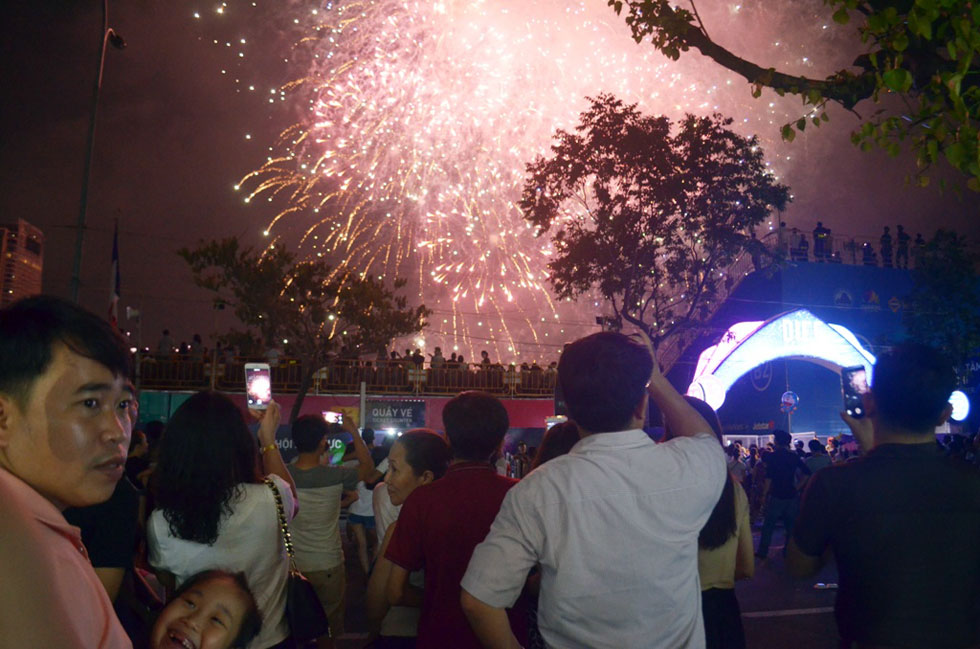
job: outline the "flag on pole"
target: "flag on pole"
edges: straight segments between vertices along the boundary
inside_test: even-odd
[[[111,267],[110,288],[110,302],[108,316],[109,323],[118,330],[118,304],[120,297],[120,274],[119,263],[118,240],[118,220],[116,220],[114,227]]]

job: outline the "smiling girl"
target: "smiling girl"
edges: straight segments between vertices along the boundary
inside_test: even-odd
[[[261,618],[256,602],[248,586],[243,573],[230,573],[218,570],[211,570],[196,574],[187,580],[175,594],[171,601],[161,612],[151,632],[151,649],[242,649],[260,632]]]

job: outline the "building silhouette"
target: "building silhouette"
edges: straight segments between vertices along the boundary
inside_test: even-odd
[[[14,224],[0,224],[0,307],[6,306],[22,298],[42,293],[43,246],[44,238],[42,231],[21,218]]]

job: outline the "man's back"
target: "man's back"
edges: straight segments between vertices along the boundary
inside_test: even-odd
[[[292,539],[295,545],[297,566],[300,570],[311,571],[326,570],[344,562],[338,523],[342,491],[351,491],[356,487],[358,474],[355,468],[316,466],[308,469],[302,469],[290,464],[288,469],[295,482],[299,507],[299,511],[290,525]]]
[[[836,608],[839,629],[843,638],[876,645],[902,647],[960,648],[976,645],[980,600],[980,474],[943,456],[932,443],[920,444],[884,444],[856,461],[824,469],[811,479],[794,537],[802,551],[818,555],[827,542],[834,548],[840,577]]]
[[[418,647],[447,648],[482,647],[464,617],[460,604],[460,582],[476,545],[484,539],[508,490],[515,485],[516,481],[500,476],[486,463],[461,462],[451,465],[444,477],[430,484],[419,487],[411,494],[402,507],[386,557],[394,563],[410,571],[425,570],[425,592],[419,628]]]
[[[772,453],[764,456],[766,467],[766,478],[772,481],[770,494],[774,497],[780,499],[791,499],[796,497],[795,476],[798,469],[805,474],[809,471],[796,453],[784,447],[777,447]]]
[[[725,477],[725,460],[718,441],[708,433],[656,446],[641,430],[587,436],[568,453],[536,469],[508,494],[487,541],[479,546],[462,585],[466,591],[493,606],[507,605],[516,594],[512,584],[537,561],[541,564],[542,580],[537,621],[548,646],[585,648],[624,647],[692,648],[705,646],[697,572],[697,536],[718,499]]]

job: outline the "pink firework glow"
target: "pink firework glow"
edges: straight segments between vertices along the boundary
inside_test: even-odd
[[[545,267],[554,251],[547,237],[535,238],[517,207],[527,162],[547,152],[556,129],[573,129],[590,96],[610,92],[650,113],[672,116],[718,112],[732,116],[743,134],[759,133],[778,175],[793,176],[793,149],[778,142],[778,126],[801,116],[798,100],[751,97],[747,83],[693,55],[671,62],[648,44],[635,44],[624,22],[600,0],[576,1],[443,0],[286,3],[275,13],[287,17],[293,47],[284,55],[295,80],[271,91],[271,99],[292,107],[295,121],[270,148],[269,159],[240,181],[247,202],[268,205],[270,219],[263,230],[274,239],[300,240],[304,254],[324,256],[336,264],[386,278],[407,277],[419,300],[435,311],[422,339],[407,342],[463,352],[473,361],[484,347],[500,359],[552,360],[563,343],[595,329],[595,317],[605,312],[600,301],[587,295],[575,303],[558,303],[550,290]],[[773,63],[818,77],[842,62],[827,19],[805,14],[804,3],[786,2],[778,13],[799,22],[796,43],[781,43],[765,33],[780,30],[779,18],[769,4],[712,3],[699,9],[708,27],[725,31],[735,49],[767,52]],[[255,3],[221,4],[216,12],[246,30]],[[238,83],[244,86],[253,57],[241,37]],[[827,70],[813,71],[811,58],[818,47]]]

